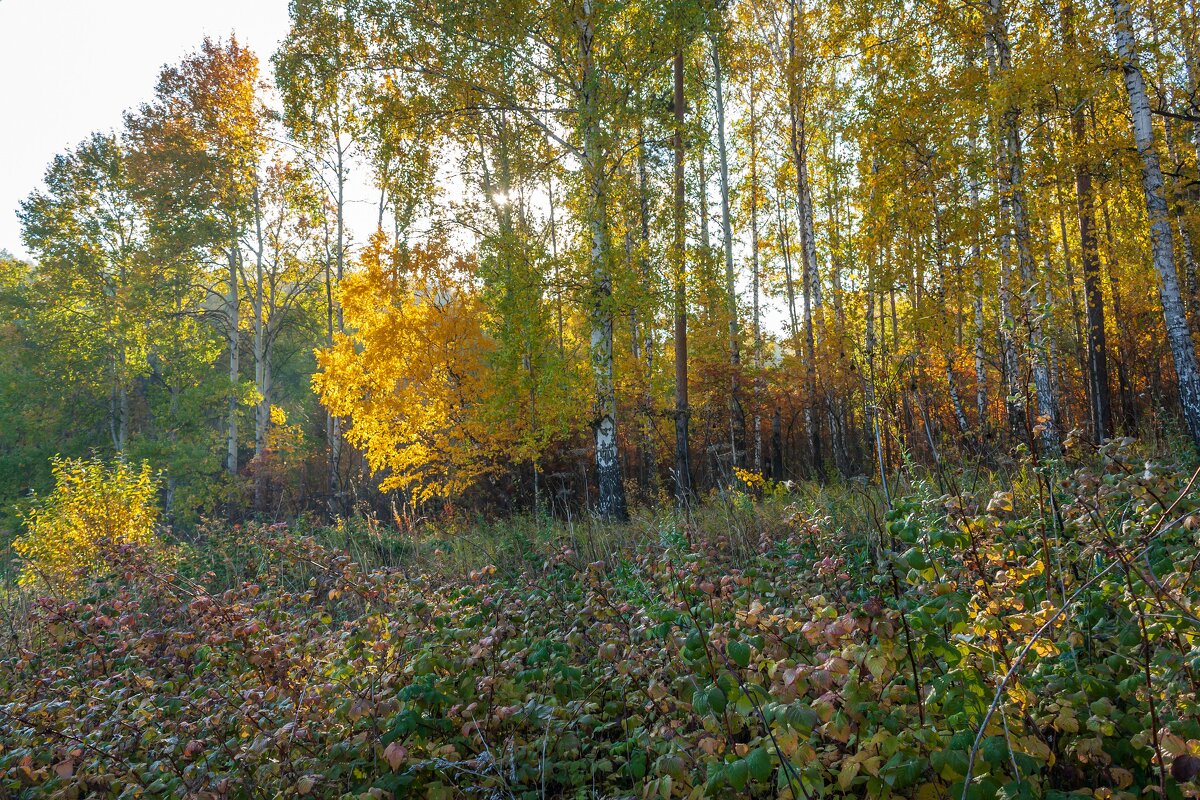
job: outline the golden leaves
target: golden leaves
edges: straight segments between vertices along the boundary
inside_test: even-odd
[[[56,487],[51,494],[36,501],[33,508],[24,518],[28,531],[14,541],[14,549],[23,561],[21,584],[43,583],[56,590],[70,591],[78,586],[81,575],[100,565],[102,546],[116,544],[153,545],[157,540],[154,529],[159,514],[154,499],[158,486],[147,463],[136,469],[120,459],[108,464],[98,459],[56,459],[52,462]]]
[[[401,253],[391,250],[378,234],[363,257],[364,271],[344,279],[340,294],[349,334],[336,336],[333,346],[318,353],[320,369],[312,383],[333,415],[352,419],[346,438],[364,451],[374,470],[385,472],[382,488],[409,490],[417,500],[457,494],[488,468],[490,459],[505,431],[484,426],[475,412],[487,391],[487,355],[492,347],[481,329],[479,298],[465,275],[466,262],[454,258],[445,240],[434,239]]]

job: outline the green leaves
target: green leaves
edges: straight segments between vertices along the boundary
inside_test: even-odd
[[[730,659],[740,668],[745,668],[750,664],[751,648],[747,643],[740,641],[731,641],[727,643],[726,652]]]
[[[727,697],[725,692],[720,686],[714,685],[709,687],[706,693],[706,701],[708,706],[714,713],[719,715],[723,713],[727,704]]]
[[[49,598],[32,606],[29,640],[46,643],[34,652],[0,656],[0,704],[35,720],[53,716],[67,736],[133,754],[135,773],[168,793],[176,788],[162,763],[185,763],[189,783],[212,790],[223,780],[306,796],[359,796],[375,790],[413,796],[462,794],[444,765],[470,763],[488,788],[502,783],[486,766],[499,741],[513,753],[502,784],[518,796],[597,794],[739,798],[801,783],[814,798],[830,791],[924,800],[961,795],[977,727],[995,689],[995,665],[1025,645],[1029,615],[1050,614],[1039,564],[1048,545],[1052,566],[1088,540],[1081,530],[1057,552],[1033,531],[978,530],[978,563],[968,553],[938,554],[940,577],[895,591],[890,581],[863,584],[891,595],[837,594],[825,579],[850,561],[849,544],[815,538],[831,554],[805,560],[801,549],[745,559],[698,534],[664,554],[628,549],[604,571],[583,561],[505,578],[503,571],[425,571],[420,575],[370,568],[314,537],[254,525],[235,531],[213,532],[201,563],[193,550],[167,562],[135,550],[107,550],[76,601]],[[1078,626],[1047,631],[1057,652],[1028,652],[1030,668],[1012,675],[977,756],[968,798],[1030,800],[1051,785],[1079,788],[1092,774],[1055,769],[1061,763],[1104,764],[1117,790],[1138,792],[1158,782],[1136,608],[1148,602],[1116,575],[1079,606]],[[1149,643],[1157,704],[1159,743],[1173,777],[1169,795],[1196,778],[1194,692],[1173,638]],[[120,779],[126,774],[88,749],[64,750],[61,739],[25,726],[0,758],[0,790],[51,790],[81,775]],[[1169,541],[1160,579],[1193,600],[1200,577],[1167,571],[1195,556],[1192,539]],[[220,578],[199,566],[235,558],[251,566]],[[676,569],[681,564],[712,590],[681,589]],[[1155,623],[1186,635],[1183,622],[1164,613]],[[939,522],[924,519],[922,537],[935,539]],[[1125,535],[1141,542],[1135,523]]]
[[[749,776],[757,781],[765,781],[770,778],[773,769],[772,760],[766,748],[761,746],[754,749],[745,759]]]
[[[968,751],[955,749],[947,749],[933,752],[930,757],[930,763],[934,770],[939,776],[948,781],[964,779],[968,771]]]
[[[745,788],[750,776],[750,771],[748,762],[744,759],[737,759],[725,767],[723,773],[725,779],[731,785],[733,789],[740,792]]]

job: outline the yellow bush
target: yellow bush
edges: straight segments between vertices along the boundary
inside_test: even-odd
[[[763,489],[766,483],[765,479],[760,473],[740,468],[735,466],[733,469],[735,476],[748,490],[754,491]]]
[[[90,571],[101,560],[101,545],[105,543],[126,543],[150,545],[156,542],[155,527],[159,512],[154,500],[157,484],[147,463],[137,469],[119,460],[109,464],[99,459],[56,459],[52,459],[55,488],[48,496],[36,498],[31,510],[24,517],[26,532],[14,541],[14,548],[24,563],[19,583],[25,585],[41,582],[56,590],[69,590],[76,587],[79,573]]]

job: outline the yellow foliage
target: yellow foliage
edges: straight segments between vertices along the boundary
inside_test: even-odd
[[[23,517],[27,531],[15,540],[14,549],[24,562],[20,582],[25,585],[41,582],[56,590],[69,591],[78,586],[79,576],[95,567],[101,559],[101,545],[107,543],[151,545],[156,541],[155,528],[159,512],[154,500],[157,484],[147,463],[137,469],[119,460],[109,464],[99,459],[56,459],[52,460],[55,489],[48,496],[36,499],[32,509]]]
[[[304,443],[304,433],[303,426],[299,424],[288,424],[288,418],[285,410],[278,406],[272,405],[269,410],[271,424],[267,438],[267,449],[279,466],[292,466],[298,455],[302,452]]]
[[[743,485],[752,490],[760,490],[764,488],[766,482],[764,477],[759,473],[743,469],[738,466],[733,469],[735,476]]]
[[[352,419],[346,438],[363,451],[372,467],[384,475],[381,488],[408,490],[416,501],[457,494],[490,468],[491,455],[504,450],[505,427],[488,424],[479,409],[487,391],[486,358],[492,346],[482,329],[479,296],[467,277],[470,264],[453,257],[446,242],[437,239],[398,253],[387,249],[382,238],[377,236],[362,257],[363,271],[344,278],[339,295],[349,333],[337,335],[332,347],[318,353],[319,372],[314,376],[314,387],[331,413]]]
[[[285,410],[278,406],[272,405],[269,410],[270,418],[273,427],[282,427],[287,425],[287,415]]]

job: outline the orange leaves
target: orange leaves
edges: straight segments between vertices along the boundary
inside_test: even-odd
[[[68,758],[53,765],[53,770],[56,776],[64,780],[71,778],[73,776],[75,768],[75,762],[74,758]]]
[[[247,220],[258,156],[265,150],[265,113],[256,95],[259,69],[257,57],[234,39],[227,43],[205,39],[199,51],[190,55],[179,64],[162,70],[155,100],[128,116],[132,168],[148,198],[170,214],[190,216],[192,244],[227,246],[229,237],[241,232],[226,226]],[[182,229],[177,218],[171,226],[176,237]],[[203,241],[207,236],[216,236],[218,241]]]

